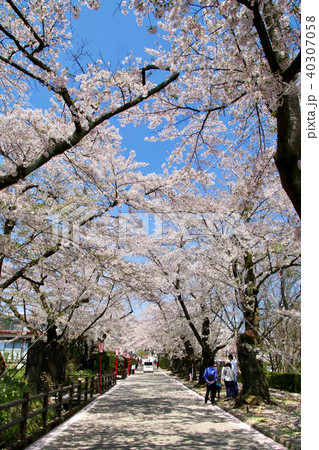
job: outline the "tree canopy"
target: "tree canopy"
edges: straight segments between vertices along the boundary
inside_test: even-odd
[[[272,367],[281,368],[288,364],[297,371],[300,360],[289,355],[284,362],[282,354],[291,343],[299,356],[298,337],[300,304],[299,300],[300,264],[300,117],[299,94],[300,51],[300,19],[299,2],[268,0],[122,1],[120,6],[123,14],[134,13],[139,25],[149,16],[149,33],[162,36],[163,44],[148,50],[149,62],[130,54],[121,66],[113,68],[104,59],[85,54],[72,33],[72,24],[86,7],[99,9],[99,1],[5,0],[0,7],[1,135],[0,165],[1,231],[0,264],[1,312],[19,318],[37,337],[47,335],[47,342],[63,342],[66,346],[85,338],[92,344],[104,340],[110,348],[121,347],[133,351],[143,342],[145,346],[157,343],[161,350],[173,356],[213,358],[221,348],[232,345],[243,351],[243,335]],[[165,165],[156,173],[143,173],[144,162],[137,162],[134,150],[125,152],[118,123],[123,127],[129,124],[153,130],[149,141],[173,142],[174,147]],[[51,106],[34,109],[29,105],[36,85],[44,89]],[[285,347],[279,343],[279,333],[287,333]],[[140,317],[132,317],[137,303],[142,310]],[[143,314],[152,325],[146,328]],[[258,364],[253,353],[252,364]]]

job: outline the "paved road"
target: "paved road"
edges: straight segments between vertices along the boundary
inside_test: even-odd
[[[167,375],[159,369],[153,373],[143,373],[139,371],[125,380],[121,381],[109,391],[94,401],[66,422],[30,446],[28,450],[46,449],[51,450],[71,449],[75,450],[82,449],[166,449],[170,450],[225,449],[243,450],[252,449],[286,449],[235,418],[214,405],[205,405],[203,398]]]

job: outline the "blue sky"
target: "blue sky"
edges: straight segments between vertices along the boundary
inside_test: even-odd
[[[143,24],[140,28],[136,22],[135,16],[132,11],[127,15],[123,15],[117,6],[119,0],[109,0],[106,2],[101,1],[101,6],[99,10],[93,10],[83,7],[80,18],[73,21],[73,25],[76,32],[81,38],[86,37],[89,42],[91,51],[95,53],[101,52],[105,58],[109,60],[113,66],[120,64],[123,59],[128,55],[129,51],[133,51],[136,56],[145,57],[146,55],[144,51],[145,46],[152,46],[156,37],[146,32],[147,24]]]
[[[151,59],[144,51],[145,47],[154,47],[159,38],[147,32],[147,28],[150,23],[147,19],[142,26],[138,26],[135,15],[132,11],[127,15],[123,15],[118,7],[119,0],[102,1],[100,10],[90,10],[86,7],[83,8],[79,19],[72,19],[73,34],[76,40],[81,40],[86,43],[85,51],[96,60],[102,55],[105,62],[110,61],[112,70],[120,66],[125,57],[132,51],[133,55],[147,61]],[[120,133],[123,137],[122,146],[127,149],[127,155],[133,149],[136,153],[136,160],[149,163],[148,167],[139,169],[144,173],[161,172],[161,165],[166,162],[168,145],[172,149],[173,144],[169,142],[161,143],[153,143],[145,142],[144,138],[146,135],[151,136],[151,131],[145,126],[136,127],[129,125],[124,128],[120,127],[116,119],[112,122],[120,129]],[[46,89],[37,86],[31,98],[30,105],[35,108],[46,108],[50,106]]]
[[[119,0],[101,1],[101,8],[98,10],[90,10],[83,8],[80,18],[72,23],[76,31],[81,38],[85,37],[89,43],[88,50],[97,55],[101,53],[106,61],[110,61],[112,68],[118,67],[131,50],[135,57],[140,57],[144,60],[150,61],[150,57],[145,51],[145,47],[154,47],[160,38],[147,32],[147,28],[150,23],[146,18],[142,26],[138,26],[135,15],[132,11],[127,15],[123,15],[118,8]],[[145,126],[134,127],[133,125],[129,125],[124,128],[120,127],[120,132],[123,138],[123,146],[130,152],[131,148],[136,151],[136,160],[150,163],[148,167],[141,170],[145,173],[156,172],[160,172],[162,164],[166,161],[168,145],[172,147],[172,143],[153,143],[145,142],[144,137],[152,135],[149,129]],[[162,46],[165,42],[161,41]]]

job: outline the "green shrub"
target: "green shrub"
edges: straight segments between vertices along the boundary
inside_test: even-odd
[[[103,374],[110,373],[114,373],[115,371],[116,361],[116,357],[113,352],[103,352],[102,355],[102,372]],[[93,369],[95,373],[99,373],[100,367],[100,354],[96,354],[95,356]]]
[[[0,404],[8,403],[14,400],[21,399],[23,396],[23,392],[27,391],[28,387],[25,382],[20,380],[12,379],[7,375],[5,375],[0,378]],[[19,427],[18,425],[0,433],[0,448],[3,448],[2,445],[5,442],[12,442],[16,441],[19,436]],[[16,418],[21,414],[21,406],[19,407],[15,407],[8,410],[0,411],[0,423],[3,424],[7,423]]]
[[[16,378],[21,376],[21,374],[16,374],[14,379],[9,377],[8,373],[0,378],[0,404],[8,403],[12,401],[22,399],[24,392],[28,392],[33,395],[31,386],[25,381]],[[16,425],[0,433],[0,448],[3,448],[11,444],[14,444],[20,437],[20,426]],[[21,405],[19,405],[6,410],[0,411],[0,423],[3,424],[8,423],[21,416]],[[27,421],[27,435],[41,428],[42,422],[41,414]],[[29,402],[29,412],[42,409],[42,400],[36,399]],[[55,410],[50,410],[48,413],[48,423],[55,417]]]
[[[301,375],[293,373],[287,373],[267,372],[266,377],[270,388],[282,390],[289,392],[297,393],[301,393]]]
[[[21,399],[25,391],[29,390],[26,382],[21,380],[12,379],[7,375],[0,378],[0,404],[7,403],[17,399]]]
[[[159,365],[161,368],[169,370],[170,367],[169,360],[167,357],[159,357]]]

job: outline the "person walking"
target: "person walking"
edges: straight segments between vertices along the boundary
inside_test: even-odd
[[[210,394],[211,401],[211,404],[214,404],[215,401],[216,391],[217,372],[216,368],[212,365],[208,367],[207,367],[204,372],[204,378],[206,382],[206,386],[205,405],[207,402]]]
[[[226,361],[225,365],[222,371],[222,378],[224,381],[226,388],[226,394],[227,398],[235,398],[237,395],[235,387],[235,375],[233,370],[229,361]]]
[[[233,369],[235,377],[234,379],[236,395],[237,397],[238,393],[238,381],[237,364],[232,354],[229,354],[229,358],[231,365],[232,369]]]

